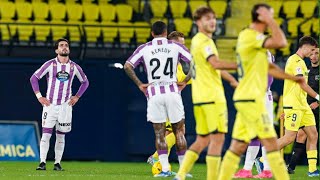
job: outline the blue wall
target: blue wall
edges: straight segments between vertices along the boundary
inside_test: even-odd
[[[65,151],[63,159],[74,160],[93,160],[116,161],[144,161],[155,150],[154,145],[154,137],[151,124],[146,122],[146,100],[144,96],[125,74],[123,70],[109,66],[118,61],[97,61],[91,60],[79,63],[88,77],[90,84],[89,88],[74,108],[73,113],[73,125],[71,133],[67,134]],[[41,117],[42,107],[37,100],[32,90],[29,80],[34,71],[42,65],[45,61],[30,59],[2,59],[0,62],[0,75],[2,88],[0,88],[1,99],[0,108],[1,106],[0,120],[32,120],[37,121],[41,126]],[[182,93],[186,114],[186,136],[189,145],[195,140],[195,125],[193,116],[191,96],[191,88],[187,87]],[[234,121],[235,111],[231,101],[233,89],[227,84],[225,84],[226,95],[228,100],[229,114],[229,126],[230,132]],[[54,139],[52,137],[50,151],[47,158],[54,159]],[[43,95],[46,91],[46,80],[43,78],[40,82],[40,88]],[[73,87],[74,94],[78,90],[79,82],[75,79]],[[137,73],[141,78],[145,80],[144,73],[138,70]],[[228,146],[230,141],[230,135],[227,135],[225,150]]]

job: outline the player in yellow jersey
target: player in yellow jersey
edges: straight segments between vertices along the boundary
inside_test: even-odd
[[[306,148],[309,168],[308,176],[312,177],[319,176],[319,171],[316,166],[317,160],[317,146],[318,136],[315,119],[314,115],[307,101],[307,94],[304,90],[305,87],[300,87],[294,82],[285,80],[284,84],[283,97],[283,105],[285,117],[285,135],[278,140],[277,142],[280,148],[280,149],[287,145],[291,143],[295,140],[297,133],[300,128],[306,133],[307,137],[307,144]],[[295,76],[299,76],[304,77],[307,81],[308,75],[308,70],[305,63],[303,59],[310,56],[316,49],[318,45],[317,41],[313,38],[309,36],[303,36],[299,41],[299,48],[295,54],[289,57],[286,64],[285,71],[287,73]],[[309,96],[313,97],[319,101],[319,95],[315,92]]]
[[[168,120],[166,123],[166,140],[168,147],[168,152],[169,154],[171,149],[175,144],[175,137],[173,132],[172,131],[172,126],[170,122]],[[187,75],[190,67],[185,64],[184,63],[185,68],[182,67],[181,63],[179,63],[177,67],[177,82],[181,82],[185,79]],[[183,33],[177,31],[173,31],[168,35],[168,39],[181,44],[185,44],[184,35]],[[147,162],[152,165],[159,160],[158,154],[156,150],[148,159]],[[190,84],[192,80],[188,80],[190,81],[186,84]],[[185,134],[185,130],[184,128],[184,132]]]
[[[275,65],[268,62],[267,55],[267,49],[281,48],[286,46],[287,42],[284,34],[273,18],[273,10],[268,4],[255,4],[251,12],[252,20],[250,26],[239,33],[236,51],[237,57],[239,84],[235,91],[233,98],[237,113],[235,123],[233,128],[232,141],[230,146],[223,159],[218,180],[231,180],[239,165],[240,157],[245,151],[252,138],[258,137],[260,141],[264,146],[267,152],[267,158],[275,179],[280,180],[288,180],[289,176],[286,170],[285,164],[276,144],[277,139],[272,120],[268,116],[265,104],[265,94],[267,87],[268,67],[269,69],[269,74],[276,78],[289,79],[305,84],[304,78],[291,76],[283,72]],[[271,31],[272,36],[265,36],[264,33],[269,27]]]
[[[221,159],[221,152],[224,141],[224,137],[227,132],[227,108],[223,85],[221,78],[229,81],[232,86],[236,87],[238,83],[227,71],[221,71],[218,69],[236,69],[236,63],[229,63],[219,60],[219,55],[214,42],[212,39],[212,35],[215,30],[216,22],[215,13],[211,8],[203,6],[197,9],[194,14],[194,19],[198,27],[199,32],[193,37],[191,44],[191,53],[193,57],[193,61],[192,96],[194,108],[194,114],[196,122],[196,129],[197,137],[195,141],[186,152],[183,162],[175,179],[185,179],[186,174],[190,171],[193,165],[197,160],[204,148],[208,147],[208,150],[206,158],[207,166],[207,179],[216,179],[218,174],[219,166]]]

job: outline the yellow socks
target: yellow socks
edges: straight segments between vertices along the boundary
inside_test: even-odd
[[[267,158],[273,174],[276,180],[288,180],[290,179],[285,166],[283,158],[281,156],[279,151],[274,151],[272,152],[268,152],[267,154]]]
[[[315,172],[313,171],[317,170],[316,164],[317,162],[317,150],[309,150],[308,152],[307,150],[307,155],[309,167],[309,172]]]
[[[182,165],[181,164],[178,172],[179,173],[177,173],[180,178],[185,179],[186,174],[191,170],[194,164],[197,160],[199,156],[196,152],[189,150],[187,150],[185,154],[185,157],[184,157]]]
[[[238,168],[240,160],[240,157],[232,152],[228,150],[225,155],[222,162],[219,174],[219,180],[231,180],[233,176]]]
[[[219,156],[212,156],[208,155],[206,156],[207,172],[207,180],[216,180],[218,178],[218,174],[221,160],[221,157]]]

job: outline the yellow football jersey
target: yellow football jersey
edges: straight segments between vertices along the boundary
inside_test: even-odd
[[[186,78],[186,74],[184,74],[183,69],[181,64],[179,63],[177,66],[177,82],[181,82]],[[191,84],[191,79],[190,79],[187,84]]]
[[[213,68],[213,66],[206,60],[213,55],[218,56],[218,52],[213,40],[204,34],[199,32],[192,38],[191,47],[191,53],[193,57],[193,66],[192,93],[193,103],[196,104],[216,102],[226,102],[225,97],[224,90],[221,78],[220,71]]]
[[[283,97],[283,106],[284,108],[303,109],[308,109],[309,107],[308,103],[307,102],[307,93],[303,90],[301,88],[298,83],[289,80],[285,80],[284,82]],[[305,63],[303,59],[296,54],[293,55],[288,58],[285,68],[285,72],[291,75],[297,76],[298,75],[304,76],[307,82],[308,78],[308,70]]]
[[[267,37],[263,34],[259,32],[249,28],[247,28],[240,32],[238,38],[236,51],[237,55],[238,73],[239,80],[239,84],[236,89],[233,97],[234,101],[247,100],[264,101],[265,94],[267,89],[268,63],[267,54],[267,49],[263,48],[263,44]]]

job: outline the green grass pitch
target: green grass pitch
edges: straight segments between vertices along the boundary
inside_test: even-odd
[[[53,171],[53,162],[47,162],[47,171],[37,171],[35,170],[39,162],[0,162],[0,179],[3,180],[9,179],[7,180],[19,179],[23,180],[30,179],[43,179],[47,180],[52,179],[65,180],[86,180],[91,179],[97,180],[101,179],[106,180],[149,180],[153,179],[151,171],[151,166],[146,163],[122,163],[100,162],[62,162],[62,167],[66,170],[59,172]],[[206,168],[205,164],[197,163],[194,167],[191,173],[194,177],[193,180],[206,180]],[[319,179],[318,177],[310,178],[307,176],[308,166],[298,166],[294,175],[290,175],[292,180]],[[178,168],[178,164],[172,164],[172,170],[177,172]],[[170,177],[171,178],[155,178],[158,179],[174,179]],[[255,173],[255,170],[252,171]]]

